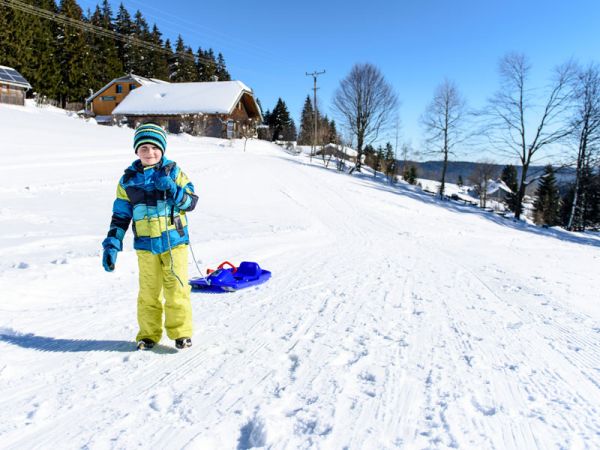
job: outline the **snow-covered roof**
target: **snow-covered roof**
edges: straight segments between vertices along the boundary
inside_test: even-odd
[[[14,68],[0,65],[0,82],[10,85],[18,87],[27,89],[31,89],[32,87],[26,79],[17,71]]]
[[[500,190],[510,194],[513,191],[501,180],[489,180],[487,186],[487,193],[488,195],[492,195],[496,193]]]
[[[217,81],[215,82],[194,82],[147,85],[133,91],[112,112],[116,115],[168,115],[191,114],[231,114],[245,92],[253,98],[252,90],[240,81]]]
[[[168,82],[159,79],[143,77],[138,75],[133,74],[129,74],[112,80],[103,87],[86,99],[86,103],[91,101],[103,92],[110,86],[114,83],[119,82],[135,81],[144,86],[154,84],[168,84]]]

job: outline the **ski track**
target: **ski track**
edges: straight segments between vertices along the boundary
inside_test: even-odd
[[[269,232],[259,226],[246,238],[254,244],[281,239],[281,244],[260,250],[269,263],[281,269],[267,285],[228,295],[192,294],[196,327],[193,348],[176,353],[166,340],[152,352],[133,352],[135,283],[134,254],[119,256],[125,269],[107,290],[105,277],[93,279],[97,257],[79,258],[78,270],[89,282],[84,290],[43,292],[44,279],[33,277],[31,283],[47,301],[33,307],[1,306],[6,318],[0,331],[0,350],[26,347],[9,353],[0,365],[0,443],[2,448],[130,448],[134,447],[183,448],[361,449],[365,448],[476,449],[600,448],[600,324],[555,298],[542,280],[535,286],[517,271],[488,262],[462,260],[439,244],[444,239],[427,220],[439,214],[453,221],[453,213],[373,187],[370,182],[296,164],[290,187],[284,174],[271,183],[305,221]],[[234,161],[216,152],[224,180],[238,172]],[[249,173],[262,173],[263,156],[241,162]],[[55,266],[52,274],[68,284],[72,267]],[[202,239],[208,249],[233,236],[225,234]],[[276,164],[286,175],[290,161]],[[240,242],[239,252],[257,250]],[[426,212],[420,226],[408,226]],[[10,283],[3,274],[0,283]]]

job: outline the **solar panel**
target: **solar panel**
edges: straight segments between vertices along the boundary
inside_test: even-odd
[[[4,81],[10,83],[21,85],[23,85],[26,87],[30,87],[27,81],[20,73],[15,70],[11,68],[4,67],[0,69],[0,81]]]

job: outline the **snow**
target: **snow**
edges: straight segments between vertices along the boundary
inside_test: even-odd
[[[600,240],[594,232],[582,235],[555,229],[542,229],[423,193],[419,188],[401,183],[393,188],[367,175],[350,176],[323,168],[320,159],[288,154],[276,145],[251,139],[243,152],[243,142],[169,135],[168,153],[194,181],[200,197],[198,209],[189,215],[193,249],[202,269],[227,261],[255,260],[274,274],[267,284],[228,295],[193,294],[195,331],[193,348],[178,352],[166,337],[154,351],[133,352],[136,327],[137,262],[129,233],[113,274],[102,271],[99,245],[107,232],[117,179],[133,158],[132,129],[94,125],[50,107],[40,109],[29,104],[26,108],[0,105],[4,170],[0,183],[0,354],[0,448],[129,448],[244,449],[253,447],[307,449],[594,449],[600,441],[600,306],[597,295]]]
[[[139,114],[195,114],[199,113],[212,114],[229,114],[237,103],[241,95],[245,92],[252,92],[245,84],[239,81],[224,81],[220,82],[200,82],[151,84],[143,86],[131,92],[112,112],[116,115]]]

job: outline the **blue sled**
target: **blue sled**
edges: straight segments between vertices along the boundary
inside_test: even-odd
[[[252,286],[264,283],[271,277],[271,272],[263,269],[255,262],[242,262],[238,268],[222,268],[223,264],[215,271],[211,273],[204,278],[195,278],[189,281],[193,291],[200,291],[217,293],[218,292],[232,292]]]

